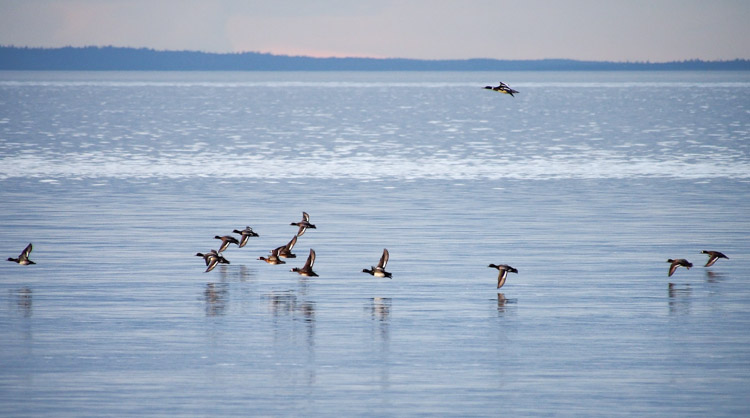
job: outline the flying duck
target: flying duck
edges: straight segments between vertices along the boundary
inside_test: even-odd
[[[11,261],[16,263],[20,265],[31,265],[36,263],[30,260],[29,256],[33,248],[32,244],[30,242],[19,255],[18,258],[8,258],[7,261]]]
[[[222,241],[218,251],[220,253],[226,250],[228,247],[230,243],[236,244],[239,246],[240,242],[235,238],[231,236],[227,235],[223,236],[217,236],[213,237]]]
[[[209,272],[215,268],[217,264],[230,264],[230,262],[215,250],[212,249],[211,251],[205,254],[201,253],[196,253],[196,257],[197,256],[203,257],[206,264],[207,268],[204,272]]]
[[[677,267],[681,266],[684,267],[689,270],[694,265],[685,259],[668,259],[666,262],[671,263],[669,269],[668,276],[671,277],[675,271]]]
[[[247,242],[250,237],[257,237],[260,235],[253,231],[253,229],[249,226],[245,226],[247,227],[243,230],[236,230],[238,229],[233,230],[233,233],[240,234],[241,236],[239,243],[239,248],[241,248],[245,246]]]
[[[296,254],[294,254],[291,252],[297,241],[297,235],[295,235],[285,246],[279,247],[278,248],[278,256],[284,258],[296,258]]]
[[[501,265],[489,264],[488,267],[497,269],[499,272],[497,286],[498,289],[504,285],[506,281],[508,272],[518,273],[518,270],[508,265],[502,264]]]
[[[491,86],[485,86],[484,89],[488,89],[502,93],[512,95],[510,96],[514,97],[514,93],[519,93],[519,92],[511,88],[506,84],[502,82],[500,82],[498,86],[495,87]]]
[[[305,212],[303,211],[302,216],[303,214],[303,217],[301,221],[291,223],[290,225],[298,226],[299,228],[298,233],[297,231],[297,236],[299,236],[303,235],[306,230],[306,229],[310,228],[312,229],[316,229],[316,226],[310,223],[309,220],[309,215]]]
[[[312,249],[310,249],[310,252],[305,264],[302,268],[293,268],[289,271],[296,272],[302,276],[313,277],[317,277],[318,275],[312,269],[315,261],[316,255],[315,251]]]
[[[284,248],[283,247],[279,247],[272,250],[271,251],[271,255],[267,258],[262,256],[258,258],[258,260],[262,260],[269,264],[275,265],[280,264],[285,264],[285,261],[281,260],[280,259],[278,255],[280,248]]]
[[[387,249],[384,249],[381,257],[377,266],[369,269],[363,269],[362,272],[368,273],[376,277],[385,277],[392,278],[392,274],[384,270],[388,262],[389,258],[389,253]]]
[[[728,259],[728,257],[722,253],[717,251],[709,251],[705,250],[701,251],[702,254],[706,254],[710,257],[704,267],[709,267],[713,265],[718,259],[723,258]]]

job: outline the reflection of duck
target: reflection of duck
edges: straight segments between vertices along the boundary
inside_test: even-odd
[[[271,251],[271,255],[267,258],[262,256],[258,258],[258,260],[262,260],[269,264],[275,265],[280,264],[285,264],[285,261],[279,259],[278,255],[280,247],[272,250]]]
[[[241,236],[239,244],[239,248],[241,248],[245,246],[247,242],[250,237],[257,237],[260,235],[253,231],[253,230],[250,226],[246,226],[246,228],[242,230],[236,230],[238,229],[233,230],[233,233],[240,234]]]
[[[223,315],[226,308],[226,296],[228,292],[225,284],[207,283],[206,288],[204,291],[204,297],[206,304],[206,316],[214,316]]]
[[[684,267],[689,270],[689,269],[694,265],[685,259],[668,259],[667,262],[671,264],[669,269],[668,276],[671,277],[675,271],[677,267],[681,266]]]
[[[670,282],[668,285],[668,300],[669,312],[672,314],[686,314],[690,313],[692,290],[689,284],[678,285]]]
[[[713,265],[717,260],[721,258],[728,259],[728,257],[722,253],[717,251],[710,251],[704,250],[700,252],[709,256],[709,258],[707,262],[704,267],[709,267]]]
[[[278,256],[284,258],[296,258],[296,254],[294,254],[291,252],[297,241],[297,235],[295,235],[285,246],[279,247],[278,248]]]
[[[392,274],[384,270],[388,262],[389,258],[389,253],[387,249],[384,249],[381,257],[377,266],[369,269],[363,269],[362,272],[368,273],[376,277],[385,277],[392,278]]]
[[[518,270],[508,265],[502,264],[501,265],[489,264],[488,267],[497,269],[499,272],[497,286],[497,288],[501,288],[505,284],[507,277],[508,272],[518,273]]]
[[[15,291],[17,299],[17,306],[19,311],[27,318],[32,316],[32,290],[26,286]]]
[[[11,261],[16,263],[20,265],[31,265],[36,263],[30,260],[29,256],[33,248],[32,244],[30,242],[19,255],[18,258],[8,258],[7,261]]]
[[[505,306],[507,302],[507,300],[504,295],[503,293],[498,292],[497,295],[497,310],[500,314],[501,313],[505,312]]]
[[[369,308],[372,318],[373,319],[377,319],[380,321],[386,321],[389,319],[391,307],[391,298],[374,297],[376,298],[372,298]]]
[[[506,84],[502,82],[500,82],[498,86],[494,87],[490,86],[486,86],[483,88],[506,94],[508,94],[514,97],[514,94],[519,92],[511,88]]]
[[[310,249],[310,252],[306,262],[302,268],[293,268],[289,271],[296,272],[303,276],[312,277],[316,277],[318,276],[312,269],[315,261],[316,255],[315,251],[312,249]]]
[[[220,253],[226,250],[230,243],[235,244],[239,246],[240,242],[235,238],[231,236],[227,235],[223,236],[217,236],[213,237],[222,241],[218,251]]]
[[[312,229],[316,229],[316,226],[310,223],[309,220],[309,216],[304,210],[302,214],[304,218],[300,221],[291,223],[290,225],[298,226],[299,228],[298,233],[297,231],[297,236],[299,236],[303,235],[306,230],[306,229],[310,228]]]

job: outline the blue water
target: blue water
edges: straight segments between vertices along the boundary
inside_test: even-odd
[[[4,72],[0,82],[0,251],[13,258],[31,241],[35,265],[0,264],[0,414],[7,416],[201,415],[484,416],[596,415],[743,416],[750,414],[750,240],[750,73],[711,73],[18,73]],[[197,253],[218,247],[215,238],[248,225],[261,234],[242,249],[232,246],[224,254],[232,262],[207,273]],[[290,240],[304,210],[317,226],[298,238],[295,258],[278,267],[256,259]],[[391,281],[360,272],[378,262],[383,248],[389,248]],[[303,278],[288,270],[302,265],[310,247],[317,251],[316,278]],[[507,263],[518,269],[498,291],[491,263]],[[500,79],[521,92],[515,98],[480,89]],[[695,266],[667,278],[667,258],[688,258]],[[731,257],[705,269],[704,250],[719,250]]]

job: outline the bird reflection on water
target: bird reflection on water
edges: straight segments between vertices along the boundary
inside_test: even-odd
[[[389,319],[391,308],[392,298],[384,298],[376,297],[371,299],[367,305],[366,305],[365,309],[369,311],[373,320],[378,320],[382,322],[387,322]]]
[[[315,303],[310,301],[299,301],[296,295],[291,291],[284,292],[273,292],[265,296],[269,302],[269,306],[274,317],[278,317],[282,315],[292,315],[293,320],[297,318],[297,314],[302,314],[302,319],[306,322],[313,322],[315,319]]]
[[[228,288],[226,283],[207,283],[206,288],[204,291],[204,297],[206,304],[206,316],[220,316],[225,314],[227,303]]]
[[[15,299],[17,311],[25,318],[30,318],[33,312],[32,309],[32,290],[27,287],[21,287],[23,288],[9,290],[9,292],[14,299]]]
[[[517,299],[507,299],[503,293],[499,292],[497,294],[497,310],[498,316],[503,316],[512,309],[512,305],[516,304]]]
[[[392,308],[392,298],[375,297],[368,300],[364,307],[365,312],[368,312],[373,323],[372,336],[368,339],[366,343],[377,350],[377,362],[379,365],[379,373],[380,389],[383,390],[390,388],[390,374],[389,370],[390,346],[390,323]],[[379,344],[371,344],[377,342]]]
[[[263,296],[268,302],[268,306],[274,319],[273,336],[275,352],[283,357],[284,353],[291,352],[298,356],[305,352],[306,357],[301,363],[305,365],[300,368],[288,370],[288,379],[299,380],[298,373],[304,373],[304,380],[310,388],[316,383],[315,364],[316,332],[315,321],[316,309],[315,302],[299,298],[295,292],[291,291],[274,291]],[[304,340],[304,347],[300,344]],[[299,325],[304,323],[304,328]]]
[[[669,308],[669,313],[672,315],[681,315],[690,313],[690,309],[692,293],[692,289],[689,284],[678,285],[670,282],[668,285],[668,296],[669,300],[668,304]]]
[[[714,272],[714,271],[709,270],[705,270],[706,276],[706,281],[709,283],[718,283],[722,281],[724,277],[723,274]]]

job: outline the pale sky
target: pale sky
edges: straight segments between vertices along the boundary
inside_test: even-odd
[[[522,59],[565,58],[584,60],[645,61],[659,62],[688,59],[721,60],[740,58],[750,59],[750,0],[370,0],[0,0],[0,45],[40,47],[80,46],[117,46],[213,52],[266,52],[278,54],[322,56],[392,57],[426,59],[456,59],[477,58]]]

